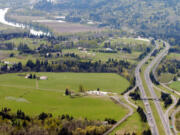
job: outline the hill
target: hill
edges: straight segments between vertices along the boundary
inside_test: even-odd
[[[174,44],[178,42],[180,27],[180,2],[177,0],[153,0],[149,1],[145,0],[100,0],[58,0],[55,3],[44,0],[36,3],[34,7],[39,10],[52,11],[57,11],[61,14],[65,12],[67,21],[78,22],[84,23],[86,21],[90,20],[98,23],[99,27],[107,26],[113,28],[120,29],[124,29],[135,32],[139,32],[145,36],[151,36],[159,38],[173,38],[177,41]]]

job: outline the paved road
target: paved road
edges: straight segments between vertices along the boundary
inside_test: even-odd
[[[137,110],[138,106],[129,101],[129,93],[137,88],[136,86],[130,90],[126,93],[124,94],[124,98],[127,102],[129,104],[135,108],[136,108]]]
[[[180,96],[180,92],[174,90],[170,88],[166,85],[162,83],[160,83],[163,87],[170,91],[175,93],[176,94]]]
[[[166,45],[165,49],[163,49],[163,51],[158,54],[148,66],[145,71],[144,73],[144,77],[150,93],[152,98],[158,98],[155,92],[154,91],[152,82],[150,78],[150,74],[151,70],[156,63],[157,63],[167,54],[170,47],[169,44],[165,43]],[[166,135],[172,135],[172,131],[171,133],[169,122],[167,122],[161,106],[159,102],[159,101],[154,100],[155,105],[158,113],[161,120],[161,122],[163,125],[165,132]]]
[[[169,117],[169,113],[176,105],[178,100],[177,99],[174,95],[171,95],[171,96],[173,100],[173,104],[171,104],[170,108],[169,106],[164,115],[166,120],[166,122],[170,124]],[[162,92],[163,92],[165,91],[160,88],[154,85],[153,86],[153,87]]]
[[[102,135],[108,135],[109,134],[117,127],[123,122],[130,116],[132,115],[134,111],[133,110],[130,106],[126,104],[121,101],[120,100],[118,96],[111,96],[110,98],[114,100],[116,102],[122,105],[128,109],[129,111],[129,113],[114,125],[112,125],[114,126]]]
[[[141,93],[141,98],[147,99],[147,96],[144,89],[141,78],[140,74],[140,70],[143,64],[145,64],[146,60],[147,62],[148,60],[156,48],[157,49],[158,49],[158,45],[156,45],[156,47],[150,52],[152,53],[147,54],[149,55],[145,57],[138,65],[135,70],[136,84],[139,88]],[[153,135],[159,135],[158,129],[153,115],[150,105],[148,100],[143,100],[144,106],[145,104],[145,109],[147,113],[147,118],[151,131]]]

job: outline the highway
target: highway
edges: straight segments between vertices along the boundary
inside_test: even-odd
[[[170,47],[169,44],[165,43],[166,45],[165,49],[162,49],[164,50],[160,52],[152,61],[148,66],[145,71],[144,74],[144,76],[146,83],[147,86],[152,98],[158,98],[155,92],[154,93],[153,84],[150,78],[150,74],[151,70],[156,63],[157,63],[167,54]],[[164,114],[161,106],[159,101],[153,100],[155,101],[153,101],[156,107],[156,109],[161,120],[161,122],[163,125],[165,132],[166,135],[172,135],[172,131],[171,133],[169,122],[168,123]]]
[[[146,61],[148,61],[148,60],[151,56],[155,49],[158,49],[158,45],[156,45],[156,47],[151,51],[152,52],[148,54],[137,66],[135,70],[136,84],[137,87],[139,87],[141,94],[141,98],[148,98],[144,89],[144,86],[143,86],[140,74],[141,68]],[[159,135],[159,134],[156,122],[151,109],[150,105],[148,100],[143,100],[144,106],[145,104],[145,109],[147,113],[147,117],[148,123],[150,127],[151,131],[153,135]]]

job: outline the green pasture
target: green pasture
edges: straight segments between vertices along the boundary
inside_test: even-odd
[[[64,114],[69,114],[75,117],[80,118],[96,119],[103,120],[106,118],[112,118],[118,120],[122,118],[128,111],[123,107],[114,103],[109,98],[105,97],[104,98],[100,97],[92,97],[90,96],[73,98],[64,95],[64,92],[42,90],[40,90],[29,88],[12,87],[6,86],[0,86],[0,107],[7,107],[11,108],[13,112],[15,112],[19,109],[23,110],[27,114],[32,116],[40,114],[42,112],[52,113],[55,117],[56,116]]]
[[[129,82],[125,79],[117,74],[103,73],[36,73],[37,76],[47,76],[49,80],[40,80],[36,82],[36,80],[26,79],[25,78],[26,73],[14,73],[10,74],[6,74],[0,75],[0,108],[5,107],[11,108],[14,112],[20,109],[30,115],[36,115],[43,112],[51,113],[56,116],[63,114],[69,114],[75,117],[79,117],[83,118],[104,120],[102,119],[107,118],[112,118],[118,120],[122,118],[129,111],[120,105],[114,103],[107,97],[87,96],[72,98],[69,96],[65,96],[64,92],[67,87],[72,90],[78,91],[80,83],[87,90],[94,90],[100,87],[100,90],[107,91],[117,92],[119,93],[125,90],[129,86]]]
[[[74,91],[78,91],[79,90],[79,86],[82,85],[83,86],[85,90],[95,90],[98,88],[103,91],[115,92],[120,93],[124,91],[129,86],[129,82],[124,78],[117,74],[107,73],[36,73],[36,76],[47,76],[49,80],[38,80],[36,83],[36,80],[32,79],[25,79],[25,75],[28,73],[13,73],[11,74],[6,74],[0,75],[0,85],[3,86],[10,86],[34,88],[42,89],[46,89],[50,90],[63,91],[67,88]]]
[[[83,58],[88,59],[90,59],[94,61],[97,61],[102,60],[100,61],[105,62],[109,60],[107,59],[112,59],[116,60],[114,59],[121,60],[128,60],[128,61],[133,63],[137,62],[137,59],[140,54],[140,52],[133,51],[131,54],[122,52],[112,53],[108,53],[96,52],[90,51],[86,52],[82,52],[77,49],[65,49],[64,48],[63,53],[74,53],[78,55]]]
[[[176,91],[180,91],[180,81],[174,81],[176,82],[172,82],[169,86],[173,89],[178,90]]]

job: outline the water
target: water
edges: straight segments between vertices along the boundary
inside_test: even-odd
[[[9,9],[7,8],[3,9],[0,9],[0,23],[14,27],[25,29],[26,28],[30,30],[30,34],[37,36],[44,35],[48,36],[51,34],[48,32],[44,32],[40,30],[36,30],[33,28],[27,25],[22,24],[18,23],[9,22],[5,20],[5,16]]]

